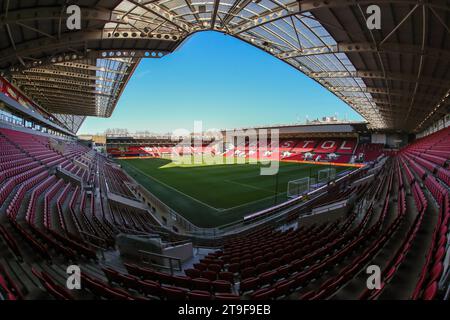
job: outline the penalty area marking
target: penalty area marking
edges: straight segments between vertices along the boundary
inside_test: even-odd
[[[151,179],[170,189],[174,190],[174,191],[187,197],[201,204],[202,205],[214,210],[215,211],[220,212],[221,210],[199,200],[175,188],[151,176],[147,174],[141,170],[137,168],[132,165],[128,165],[130,166],[135,170],[141,173]]]
[[[222,180],[225,182],[232,183],[245,187],[250,188],[261,191],[270,192],[272,191],[266,189],[250,185],[231,180]]]
[[[126,164],[134,170],[139,172],[151,179],[170,189],[174,190],[174,191],[191,199],[198,203],[207,207],[219,213],[225,213],[228,211],[256,203],[275,197],[275,195],[273,195],[263,198],[248,202],[243,203],[239,205],[228,208],[216,208],[197,199],[159,180],[147,174],[141,170],[130,164]],[[234,183],[242,186],[268,192],[268,190],[245,184],[230,180],[224,180],[222,181]],[[282,192],[276,196],[282,195],[288,192]]]
[[[230,208],[228,208],[222,211],[219,212],[222,213],[226,213],[226,211],[231,211],[231,210],[246,206],[247,205],[248,205],[256,203],[261,202],[268,199],[276,197],[274,196],[276,195],[272,195],[267,197],[259,199],[249,202],[244,203]],[[277,196],[278,196],[288,193],[286,192],[281,192],[283,193],[278,193]]]

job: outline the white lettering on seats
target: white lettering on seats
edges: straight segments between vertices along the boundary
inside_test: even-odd
[[[324,141],[321,146],[321,149],[330,149],[334,147],[335,145],[335,141],[328,140],[330,141]]]

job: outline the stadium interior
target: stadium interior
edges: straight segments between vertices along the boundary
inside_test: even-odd
[[[188,0],[91,0],[75,1],[81,9],[81,28],[71,31],[66,24],[68,2],[62,0],[0,1],[0,209],[0,300],[214,300],[218,301],[267,300],[450,300],[450,168],[450,5],[448,1],[366,1],[216,0],[195,2]],[[220,131],[223,140],[206,135],[183,137],[115,133],[97,143],[76,137],[86,117],[110,117],[141,59],[162,59],[180,47],[193,33],[212,30],[229,34],[273,55],[316,81],[363,116],[365,121],[341,121],[332,118],[310,123],[241,128],[244,132],[267,130],[280,136],[255,141],[250,133],[242,140],[226,135],[233,127]],[[371,3],[379,6],[384,13],[380,30],[368,30],[364,12]],[[230,165],[173,165],[170,158],[189,159],[204,155],[225,161]],[[68,267],[75,265],[81,267],[82,288],[73,291],[67,286]],[[375,289],[367,287],[367,267],[377,265],[381,273],[380,287]],[[279,173],[268,177],[256,174],[270,162],[280,165]]]

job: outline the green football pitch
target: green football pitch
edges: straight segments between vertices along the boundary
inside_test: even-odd
[[[216,227],[236,221],[248,214],[287,200],[287,189],[289,181],[307,177],[313,177],[317,179],[318,171],[330,167],[325,165],[280,162],[278,174],[266,176],[260,174],[261,164],[247,163],[219,164],[213,165],[204,163],[196,164],[179,164],[168,159],[156,158],[149,159],[137,159],[117,160],[128,173],[143,186],[171,208],[199,227]],[[352,167],[335,167],[337,173],[347,170],[352,170]]]

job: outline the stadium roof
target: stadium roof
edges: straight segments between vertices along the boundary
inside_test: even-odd
[[[77,125],[71,125],[76,132],[85,116],[110,116],[128,80],[141,58],[159,58],[175,50],[190,35],[201,30],[217,30],[241,39],[284,61],[317,81],[351,106],[367,120],[372,128],[410,131],[420,131],[440,115],[447,113],[450,85],[450,3],[446,0],[359,1],[236,0],[87,0],[75,1],[81,8],[82,30],[71,31],[65,26],[67,0],[23,0],[18,1],[3,1],[0,24],[4,31],[0,35],[0,69],[12,78],[17,85],[46,109],[62,117],[77,117]],[[375,4],[381,8],[381,30],[368,30],[366,23],[366,7]]]

